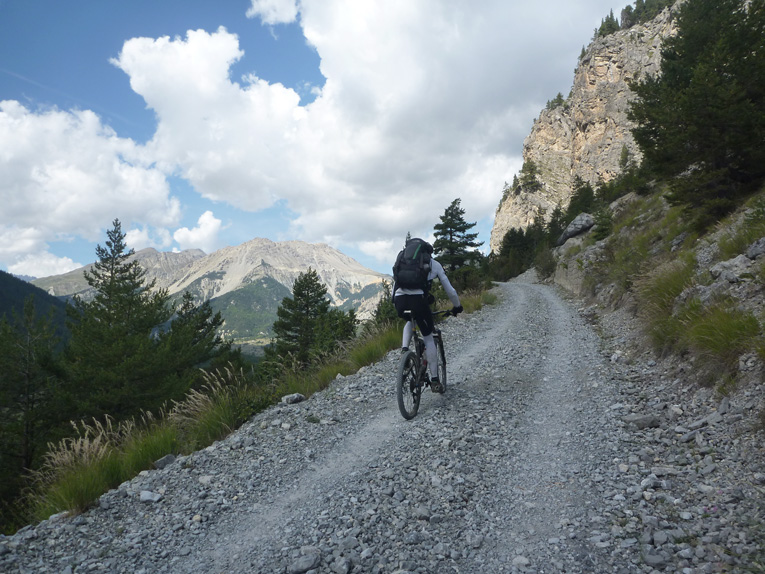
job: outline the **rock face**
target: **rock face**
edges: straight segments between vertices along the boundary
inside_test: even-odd
[[[532,162],[538,169],[537,184],[533,189],[508,189],[496,212],[490,242],[491,251],[498,252],[505,233],[512,228],[525,228],[541,215],[548,217],[558,204],[565,209],[571,197],[575,176],[594,185],[601,181],[611,181],[620,171],[625,146],[628,160],[639,161],[640,155],[630,131],[633,126],[626,116],[632,95],[627,83],[642,76],[655,76],[660,70],[662,41],[676,31],[673,16],[677,8],[676,4],[672,9],[666,9],[652,21],[594,40],[586,50],[577,67],[571,92],[564,105],[541,111],[523,145],[523,162]]]

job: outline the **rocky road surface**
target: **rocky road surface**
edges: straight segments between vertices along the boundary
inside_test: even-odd
[[[338,378],[328,389],[299,404],[281,404],[257,416],[228,438],[160,469],[149,471],[103,496],[98,506],[77,517],[58,516],[0,540],[0,572],[256,573],[432,573],[763,572],[765,478],[763,438],[751,429],[764,392],[761,384],[728,399],[670,376],[648,358],[625,359],[632,352],[627,321],[615,316],[594,326],[590,314],[529,275],[497,287],[501,301],[474,313],[443,322],[450,385],[443,396],[425,392],[417,418],[406,422],[397,411],[394,382],[398,351],[355,375]]]

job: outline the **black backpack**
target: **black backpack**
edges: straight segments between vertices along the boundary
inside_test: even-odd
[[[428,277],[431,267],[430,262],[431,258],[432,248],[428,243],[421,239],[417,238],[412,238],[407,243],[404,249],[400,251],[393,267],[393,275],[395,283],[398,288],[427,290],[429,286]]]

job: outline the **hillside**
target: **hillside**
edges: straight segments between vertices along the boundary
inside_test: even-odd
[[[0,271],[0,318],[4,317],[10,321],[14,311],[21,317],[24,304],[28,297],[33,296],[37,316],[40,318],[47,317],[52,314],[52,320],[58,337],[64,336],[65,330],[65,303],[59,299],[50,295],[45,291],[4,271]]]

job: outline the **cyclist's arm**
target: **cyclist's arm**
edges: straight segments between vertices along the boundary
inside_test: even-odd
[[[442,265],[434,259],[431,260],[431,268],[441,283],[446,293],[454,307],[460,307],[460,301],[459,296],[447,277]]]

